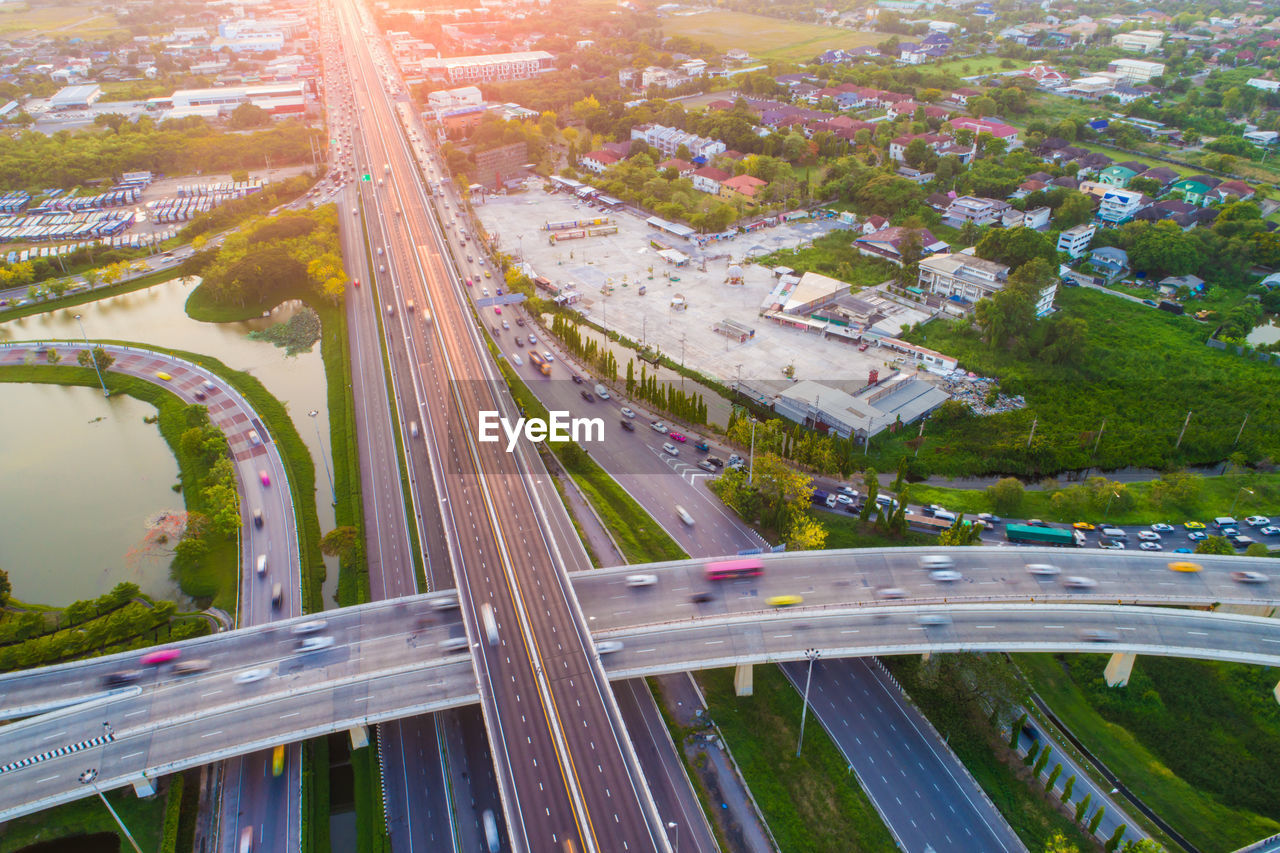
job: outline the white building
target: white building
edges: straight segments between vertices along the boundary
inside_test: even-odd
[[[1272,80],[1261,78],[1252,78],[1247,81],[1248,86],[1267,92],[1275,92],[1280,91],[1280,80]]]
[[[979,197],[962,196],[953,200],[943,215],[944,222],[958,227],[969,221],[978,226],[990,225],[999,221],[1006,210],[1012,206],[1006,201]]]
[[[1141,207],[1142,193],[1135,190],[1108,187],[1101,197],[1101,202],[1097,214],[1100,219],[1112,223],[1121,223],[1133,217]]]
[[[1133,59],[1117,59],[1109,63],[1107,70],[1125,82],[1136,85],[1148,83],[1153,77],[1164,75],[1165,70],[1164,63]]]
[[[1112,39],[1112,45],[1120,48],[1125,51],[1146,54],[1155,52],[1159,50],[1164,38],[1164,33],[1160,31],[1144,30],[1135,30],[1130,32],[1117,34]]]
[[[484,102],[480,88],[473,86],[467,86],[450,89],[437,90],[429,93],[427,101],[428,108],[438,110],[445,110],[468,106],[481,106]]]
[[[774,412],[795,422],[812,427],[824,427],[842,437],[862,442],[898,422],[911,423],[935,409],[950,397],[946,392],[929,382],[902,374],[866,388],[854,395],[835,387],[810,380],[799,381],[785,388],[774,400]]]
[[[677,150],[682,144],[687,148],[690,158],[704,157],[709,159],[727,150],[727,146],[721,141],[702,137],[678,129],[655,124],[632,127],[631,140],[641,140],[659,151],[666,157],[675,156]]]
[[[421,61],[420,66],[424,74],[441,76],[452,82],[460,83],[528,78],[553,68],[554,55],[545,51],[527,51],[515,53],[439,58],[426,58]]]
[[[68,86],[63,88],[49,98],[49,107],[54,110],[65,109],[87,108],[100,99],[103,93],[101,87],[95,83],[82,84],[84,85]]]
[[[1096,226],[1092,223],[1085,223],[1065,230],[1060,233],[1057,245],[1057,251],[1067,253],[1073,258],[1079,258],[1083,256],[1096,232]]]
[[[974,303],[1004,288],[1010,268],[1006,265],[960,253],[953,253],[935,255],[922,259],[919,263],[918,285],[922,290],[948,298],[955,297],[969,303]]]
[[[169,101],[169,111],[165,117],[178,117],[184,115],[199,115],[214,116],[230,112],[243,103],[250,103],[274,114],[299,113],[305,110],[305,85],[303,81],[289,81],[249,86],[178,90],[168,99],[158,99],[163,107],[163,100]]]

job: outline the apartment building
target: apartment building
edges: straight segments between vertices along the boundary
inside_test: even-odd
[[[527,51],[514,53],[422,59],[420,64],[424,75],[443,77],[454,83],[484,82],[528,78],[553,68],[555,55],[545,51]]]
[[[1096,232],[1096,226],[1091,222],[1074,226],[1061,232],[1057,244],[1057,251],[1066,253],[1074,259],[1082,257],[1087,250],[1090,243]]]
[[[1164,75],[1165,67],[1163,63],[1134,59],[1117,59],[1108,64],[1107,71],[1117,76],[1118,79],[1133,85],[1147,84],[1153,77]]]
[[[1155,52],[1159,50],[1163,41],[1164,33],[1160,31],[1146,30],[1135,30],[1130,32],[1118,34],[1112,37],[1112,45],[1128,52],[1147,54]]]
[[[1122,223],[1132,218],[1142,206],[1143,196],[1141,192],[1134,190],[1109,187],[1101,196],[1100,204],[1097,214],[1098,218],[1109,223]]]
[[[673,157],[681,145],[685,146],[691,158],[702,157],[708,159],[726,151],[728,146],[718,140],[706,138],[675,128],[654,124],[634,126],[631,131],[631,140],[643,140],[651,147],[661,152],[664,157]]]
[[[943,218],[944,223],[958,227],[969,221],[978,227],[1000,222],[1004,214],[1011,206],[1007,201],[969,196],[962,196],[953,200],[944,213]]]

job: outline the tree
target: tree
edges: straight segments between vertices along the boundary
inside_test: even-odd
[[[238,105],[230,114],[229,125],[234,129],[246,129],[271,125],[271,114],[261,107],[246,102]]]
[[[1048,319],[1044,324],[1044,337],[1039,352],[1041,359],[1051,364],[1069,364],[1074,362],[1082,355],[1088,332],[1087,322],[1082,317],[1071,317],[1059,314]]]
[[[10,579],[6,571],[0,568],[0,608],[7,606],[12,590]]]
[[[1046,766],[1053,751],[1051,746],[1046,746],[1040,753],[1033,767],[1033,777],[1038,779]]]
[[[1254,542],[1249,545],[1244,552],[1244,556],[1249,557],[1259,557],[1264,558],[1269,557],[1270,553],[1268,546],[1260,542]]]
[[[1054,213],[1055,222],[1058,228],[1063,229],[1086,223],[1093,218],[1093,203],[1091,197],[1078,191],[1069,191]]]
[[[1130,260],[1134,270],[1147,272],[1153,278],[1168,275],[1179,275],[1190,274],[1199,268],[1202,259],[1195,238],[1185,232],[1175,223],[1169,220],[1162,220],[1156,223],[1131,223],[1124,232],[1135,235],[1128,250]]]
[[[1063,768],[1063,764],[1057,763],[1046,780],[1046,791],[1051,792],[1053,791],[1057,780],[1062,772]]]
[[[358,558],[361,544],[359,531],[355,526],[337,526],[323,537],[320,544],[321,552],[328,556],[336,556],[345,563],[350,563]]]
[[[47,353],[46,358],[48,363],[52,365],[56,365],[60,363],[62,359],[60,352],[54,348],[50,348]]]
[[[1096,834],[1098,826],[1100,823],[1106,811],[1105,805],[1101,805],[1093,815],[1088,824],[1088,830],[1091,835]]]
[[[862,521],[867,521],[877,505],[876,499],[878,495],[879,485],[878,474],[875,468],[870,466],[863,471],[863,485],[866,496],[860,515]]]
[[[1069,803],[1076,779],[1076,776],[1073,774],[1068,777],[1065,783],[1061,798],[1064,803]]]
[[[1020,737],[1028,719],[1028,714],[1024,712],[1012,726],[1008,745],[1010,749],[1015,750],[1017,749]]]
[[[981,529],[978,525],[966,522],[962,513],[956,519],[949,528],[942,531],[939,535],[938,544],[945,547],[960,547],[978,545]]]
[[[1127,829],[1127,825],[1121,824],[1116,829],[1106,843],[1103,849],[1108,853],[1114,853],[1120,844]]]
[[[1076,845],[1072,844],[1060,833],[1057,833],[1047,841],[1042,853],[1080,853],[1079,849]]]
[[[1027,753],[1023,760],[1024,765],[1031,766],[1034,762],[1040,750],[1040,744],[1038,740],[1033,740]]]
[[[1013,477],[1006,477],[987,487],[986,494],[994,509],[998,514],[1011,516],[1016,515],[1020,509],[1024,498],[1025,490],[1021,481]]]
[[[1091,801],[1091,793],[1086,793],[1085,797],[1076,805],[1075,812],[1075,819],[1076,823],[1081,823],[1088,811]]]
[[[777,453],[765,452],[757,455],[755,461],[754,486],[761,496],[765,511],[772,516],[771,526],[778,531],[789,530],[789,517],[803,512],[809,504],[814,488],[812,478],[789,465]]]
[[[114,356],[109,353],[101,346],[94,346],[92,350],[92,354],[86,350],[80,350],[77,354],[77,362],[84,367],[92,367],[96,364],[98,370],[103,371],[107,370],[115,361]]]
[[[1235,549],[1232,543],[1224,537],[1220,536],[1208,536],[1207,538],[1199,542],[1195,549],[1195,554],[1220,555],[1231,556],[1235,554]]]
[[[1138,841],[1130,841],[1125,844],[1122,853],[1166,853],[1165,847],[1150,839],[1143,839]]]
[[[1048,262],[1057,262],[1057,248],[1045,234],[1023,226],[1018,226],[1013,228],[989,230],[977,244],[975,252],[978,257],[1002,263],[1015,270],[1034,258],[1040,258]]]
[[[789,550],[815,550],[822,549],[825,545],[827,534],[826,528],[807,512],[799,512],[793,515],[791,526],[787,533],[785,540]]]

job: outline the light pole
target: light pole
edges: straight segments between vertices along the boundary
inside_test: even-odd
[[[83,338],[92,363],[96,372],[105,397],[109,397],[110,394],[106,387],[93,350],[90,345],[82,323],[80,314],[75,314],[74,317],[82,333]]]
[[[679,840],[678,831],[679,827],[678,823],[669,821],[666,825],[668,829],[674,829],[675,831],[674,835],[675,839],[674,846],[674,853],[679,853]]]
[[[89,768],[79,775],[79,781],[83,784],[90,784],[125,836],[136,853],[142,853],[141,849],[117,813],[107,800],[96,784],[98,773],[97,768]]]
[[[1246,492],[1252,495],[1256,494],[1253,491],[1245,487],[1241,487],[1233,501],[1231,508],[1228,514],[1233,517],[1237,503],[1241,495]]]
[[[336,493],[332,476],[324,450],[324,443],[318,428],[318,424],[317,417],[319,413],[318,410],[309,410],[308,415],[313,421],[322,460],[331,489],[331,501],[336,507]]]
[[[820,657],[820,651],[815,648],[810,648],[805,650],[805,655],[808,660],[808,668],[803,699],[802,710],[802,716],[797,747],[796,756],[800,757],[807,714],[807,708],[812,671],[814,661]]]
[[[754,439],[757,422],[756,418],[752,415],[751,424],[752,425],[749,456],[749,463],[748,486],[752,485],[753,481],[754,461]]]
[[[1103,520],[1105,521],[1109,513],[1109,509],[1112,501],[1114,498],[1119,496],[1119,492],[1113,491],[1108,498],[1105,510],[1104,511]]]

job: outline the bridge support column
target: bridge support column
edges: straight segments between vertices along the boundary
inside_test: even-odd
[[[366,747],[369,742],[367,726],[356,726],[349,729],[352,750],[360,749]]]
[[[931,651],[926,651],[921,654],[921,663],[928,663],[931,659]]]
[[[1126,686],[1131,675],[1133,665],[1136,659],[1136,653],[1113,653],[1104,671],[1105,681],[1109,687],[1121,687]]]
[[[1273,695],[1278,703],[1280,703],[1280,683],[1279,681],[1273,691]]]
[[[736,666],[734,679],[735,695],[740,697],[745,696],[749,696],[753,694],[753,664],[740,664]]]
[[[155,795],[155,787],[150,779],[144,775],[135,778],[131,780],[136,796],[140,798],[145,798]]]

